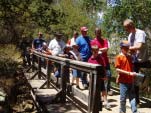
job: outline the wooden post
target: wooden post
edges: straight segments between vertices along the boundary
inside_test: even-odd
[[[50,86],[50,73],[52,69],[52,67],[49,60],[47,60],[47,68],[46,66],[47,72],[47,88],[51,87]]]
[[[32,73],[34,70],[34,62],[35,64],[34,54],[32,52]]]
[[[100,94],[101,80],[102,77],[100,77],[104,74],[103,67],[102,66],[98,66],[96,69],[96,73],[95,71],[94,75],[93,90],[93,94],[90,96],[93,96],[92,102],[92,106],[91,110],[92,108],[92,113],[99,113],[100,110],[102,110],[101,98],[100,97],[101,95]]]
[[[89,85],[89,93],[88,106],[88,113],[91,113],[92,109],[92,105],[93,95],[93,88],[94,76],[92,72],[91,72],[89,76],[90,76]]]
[[[41,57],[38,57],[38,79],[41,79]]]
[[[63,63],[65,64],[61,64],[61,88],[62,94],[60,100],[60,102],[64,103],[65,101],[66,103],[66,99],[67,87],[67,81],[68,81],[67,77],[69,77],[69,68],[67,62]]]

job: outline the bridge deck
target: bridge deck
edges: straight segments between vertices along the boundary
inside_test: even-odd
[[[41,80],[36,79],[32,80],[28,80],[30,85],[33,89],[33,93],[34,93],[36,100],[40,100],[41,103],[49,113],[80,113],[84,112],[83,108],[81,112],[81,110],[79,110],[79,105],[78,107],[72,102],[68,100],[67,101],[66,103],[59,103],[55,104],[49,103],[53,98],[54,95],[58,93],[57,92],[53,87],[50,87],[50,89],[39,89],[39,88],[44,82],[44,80]],[[119,91],[114,89],[112,89],[114,93],[114,95],[112,96],[108,96],[108,100],[110,105],[111,105],[111,109],[109,110],[108,110],[103,107],[102,111],[99,112],[102,113],[118,113],[119,105]],[[74,86],[72,86],[72,90],[75,96],[76,97],[84,101],[82,102],[86,104],[88,99],[88,90],[82,90],[78,89]],[[141,103],[140,108],[137,109],[142,113],[151,113],[151,100],[147,100],[143,98],[141,98]],[[127,113],[131,113],[130,105],[128,100],[127,98],[127,103],[126,105],[127,109]],[[33,74],[34,73],[25,73],[27,79],[29,79]]]

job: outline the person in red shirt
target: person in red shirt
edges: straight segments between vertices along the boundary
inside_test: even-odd
[[[121,53],[120,54],[116,56],[115,65],[116,70],[118,73],[117,82],[119,83],[120,87],[120,109],[119,113],[126,113],[126,99],[128,95],[130,101],[131,107],[132,112],[134,113],[138,113],[137,108],[135,95],[134,84],[133,85],[134,81],[134,78],[136,75],[135,71],[134,73],[133,70],[132,57],[128,54],[129,52],[129,46],[130,46],[128,42],[129,41],[122,41],[120,44],[121,49]]]
[[[99,48],[99,53],[102,53],[102,57],[104,58],[106,64],[105,68],[106,70],[106,74],[107,78],[105,82],[105,86],[106,90],[109,95],[113,95],[113,91],[109,90],[111,89],[111,84],[110,86],[111,81],[111,77],[112,75],[111,74],[109,60],[107,52],[108,52],[109,46],[109,41],[105,38],[102,36],[102,33],[100,28],[96,28],[95,31],[95,38],[91,41],[91,45],[97,45]]]
[[[103,56],[102,58],[102,54],[99,54],[99,47],[96,45],[92,45],[94,46],[91,46],[92,51],[92,55],[89,59],[88,62],[94,64],[99,64],[103,66],[105,71],[106,71],[105,68],[106,65]],[[100,89],[102,93],[102,95],[104,102],[104,106],[106,109],[110,109],[112,107],[108,104],[107,97],[107,93],[105,89],[104,80],[106,80],[106,76],[102,79],[100,80],[102,80],[101,83],[101,89]]]

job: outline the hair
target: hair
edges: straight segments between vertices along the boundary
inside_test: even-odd
[[[125,21],[124,19],[123,26],[125,26],[129,25],[134,26],[134,22],[130,19],[126,19]]]
[[[73,34],[75,35],[79,35],[80,34],[76,31],[75,30]]]
[[[101,32],[101,28],[97,28],[99,27],[95,28],[94,34],[95,33],[96,35],[96,31],[100,30]]]

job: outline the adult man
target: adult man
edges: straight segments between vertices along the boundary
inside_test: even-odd
[[[42,32],[39,32],[38,34],[38,38],[35,38],[32,43],[32,48],[33,50],[37,50],[41,48],[42,48],[43,42],[45,42],[45,40],[41,38],[43,38],[43,36]]]
[[[79,51],[83,62],[87,62],[91,55],[91,49],[90,42],[90,38],[91,37],[87,36],[87,31],[88,31],[87,27],[83,26],[85,27],[81,27],[80,29],[81,33],[80,37],[79,35],[77,39],[76,38],[76,43],[79,47]],[[83,72],[81,74],[82,83],[84,87],[84,89],[87,89],[88,87],[87,74]]]
[[[111,75],[110,66],[108,57],[107,52],[109,48],[109,44],[108,40],[103,37],[101,31],[101,29],[100,28],[96,28],[95,31],[95,39],[91,41],[91,45],[97,45],[99,47],[99,51],[102,55],[106,65],[105,69],[106,67],[106,73],[107,79],[105,85],[106,90],[110,96],[111,95],[114,93],[110,90],[111,85],[110,87]]]
[[[62,40],[63,34],[59,32],[57,32],[53,35],[55,35],[55,38],[51,40],[48,47],[51,51],[52,53],[52,55],[56,55],[63,54],[63,50],[65,47],[65,42]]]
[[[129,50],[130,49],[132,54],[134,66],[134,70],[135,72],[139,72],[139,70],[141,67],[145,67],[144,68],[148,66],[149,63],[148,58],[147,46],[146,41],[146,35],[144,31],[139,29],[135,28],[134,22],[132,20],[128,19],[126,19],[123,23],[123,25],[128,33],[130,33],[128,37],[128,40],[130,44]],[[140,101],[139,100],[139,86],[135,86],[136,100],[136,101],[138,105]]]
[[[59,32],[57,32],[53,35],[55,35],[55,38],[51,40],[48,47],[50,50],[52,55],[58,56],[63,54],[64,53],[64,49],[66,44],[65,43],[62,39],[63,35],[62,33],[58,31]],[[59,64],[55,63],[54,66],[55,64],[55,70],[54,68],[55,74],[56,79],[57,77],[56,85],[58,85],[58,79],[60,76],[60,74],[61,68]]]

